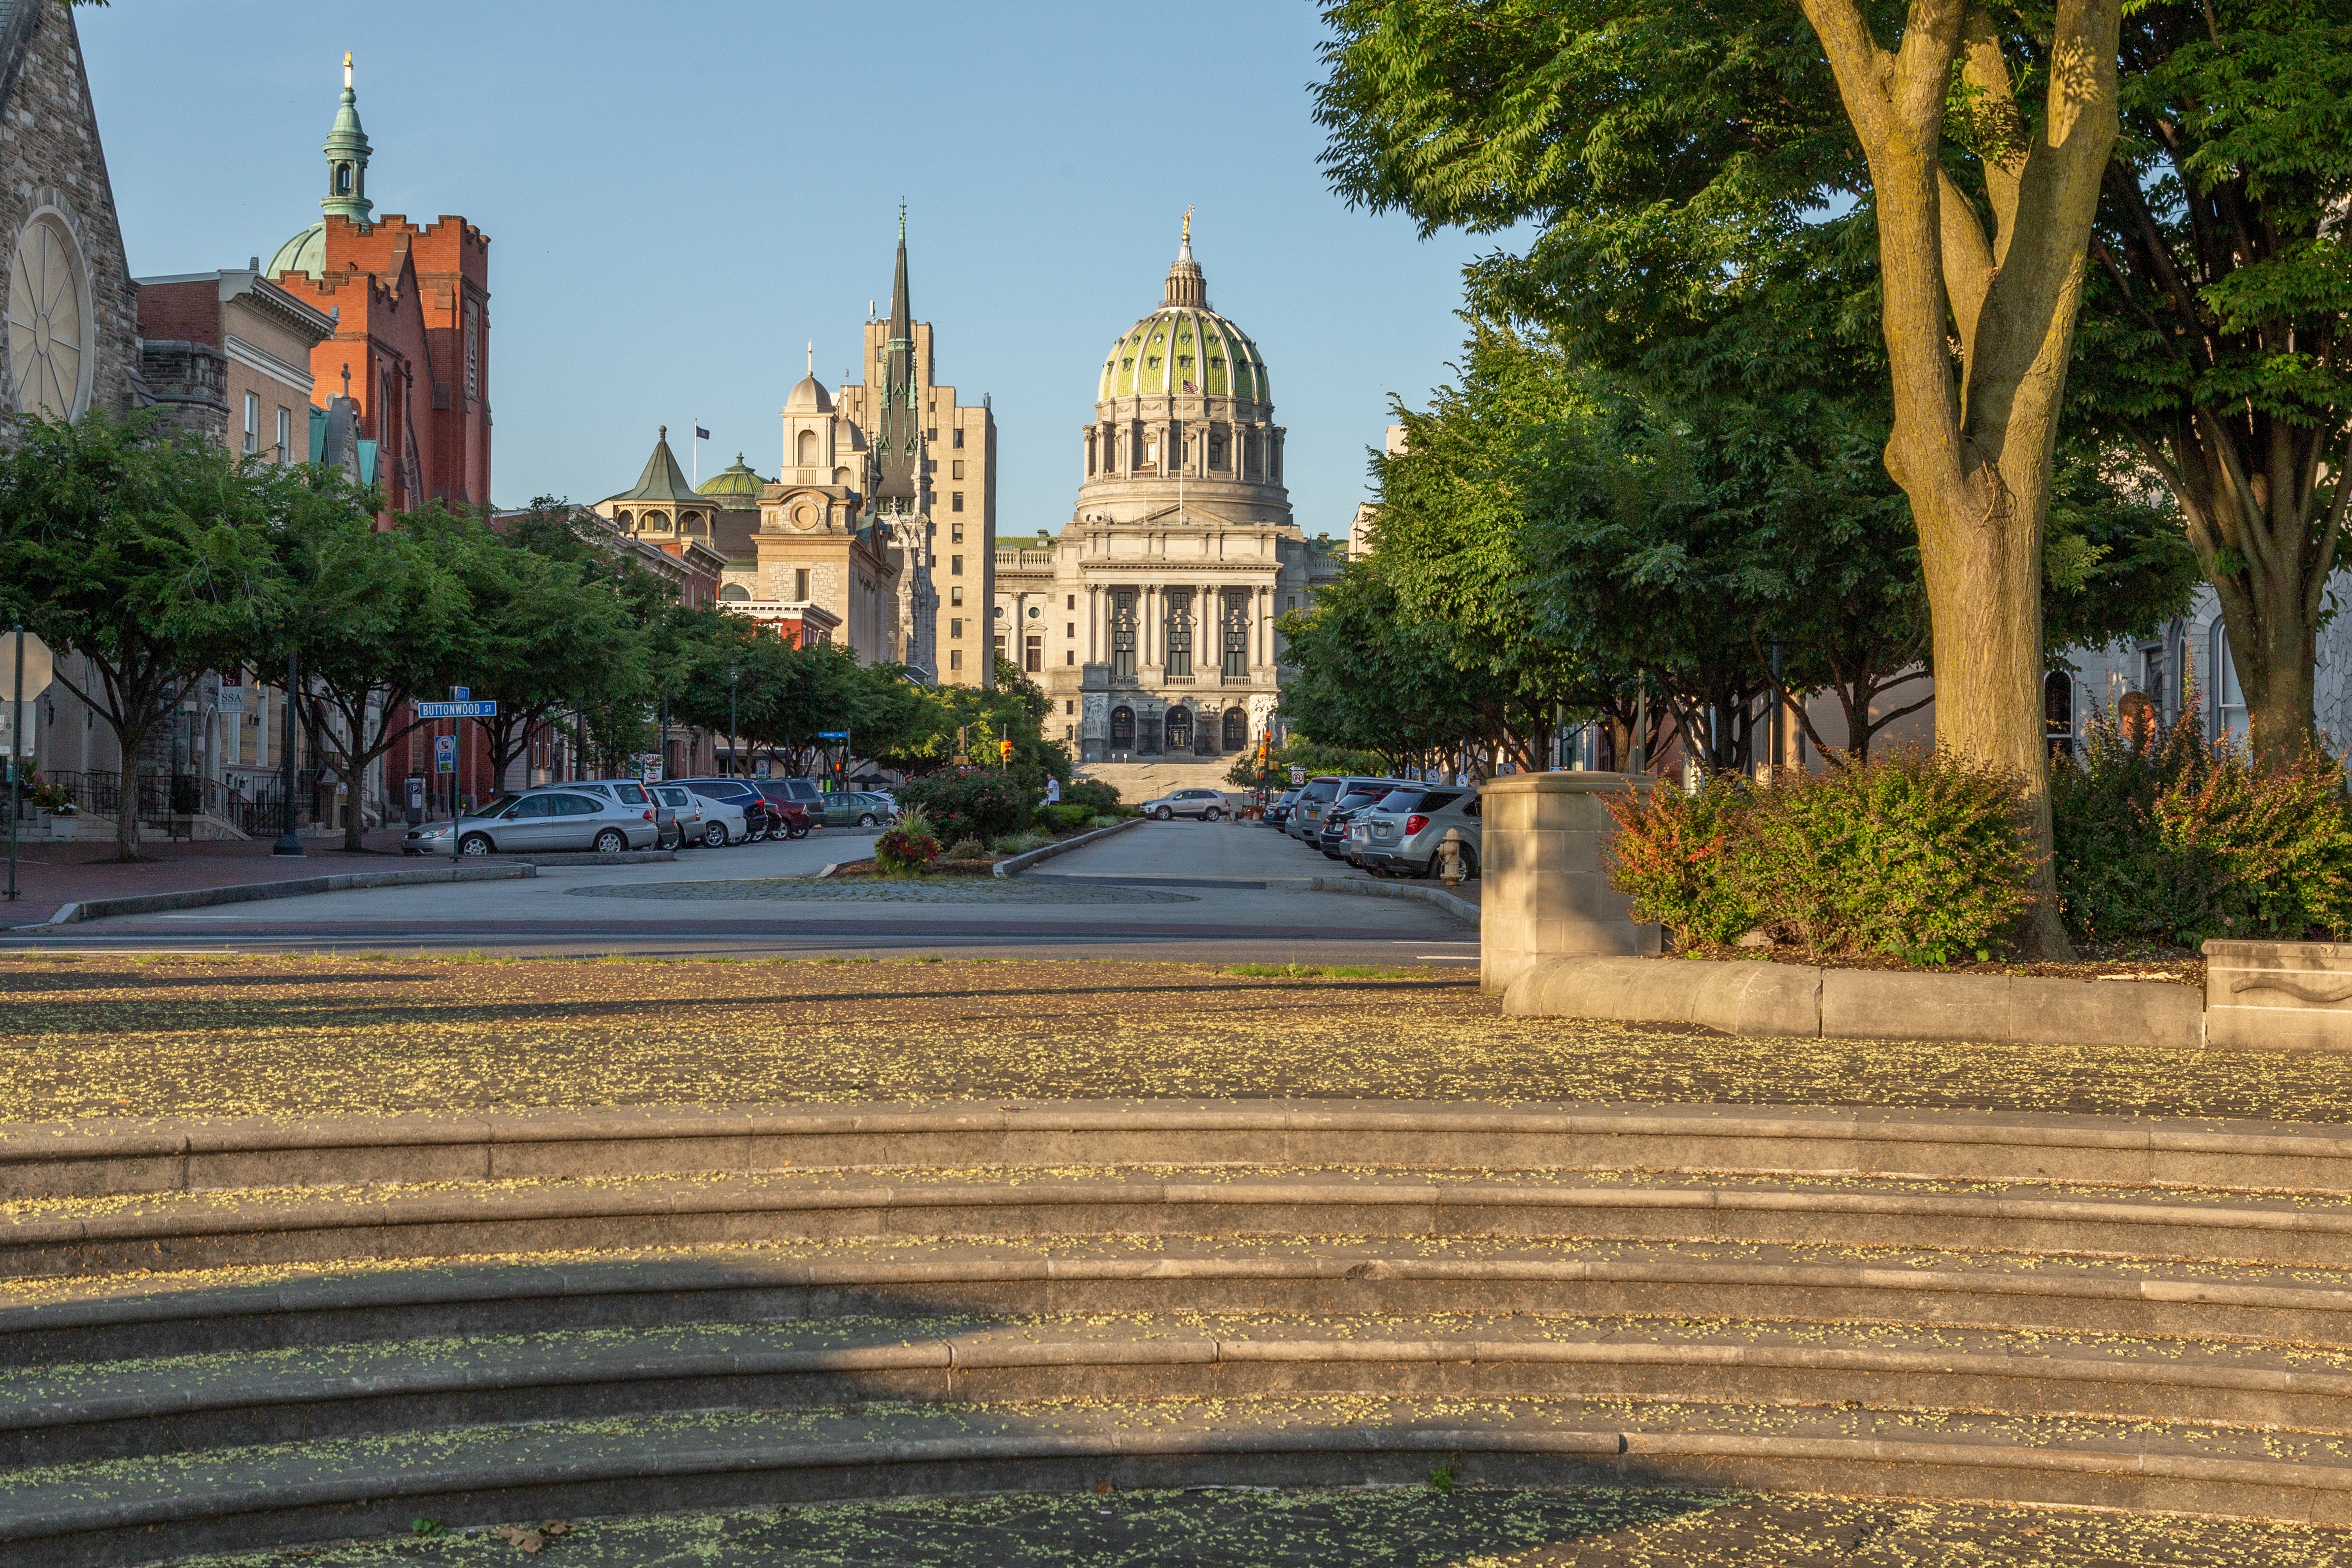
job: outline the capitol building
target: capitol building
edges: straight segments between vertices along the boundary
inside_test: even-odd
[[[1060,736],[1088,773],[1149,788],[1220,782],[1236,753],[1254,747],[1278,710],[1284,666],[1276,619],[1307,605],[1343,563],[1344,545],[1307,539],[1291,516],[1267,366],[1255,342],[1209,303],[1204,273],[1192,254],[1189,219],[1159,308],[1119,335],[1101,365],[1093,421],[1081,433],[1083,476],[1072,520],[1052,542],[995,550],[992,622],[996,648],[1054,699],[1045,733]]]

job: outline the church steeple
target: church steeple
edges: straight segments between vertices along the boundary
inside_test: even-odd
[[[876,499],[898,504],[890,510],[912,510],[919,496],[922,457],[922,425],[909,299],[905,210],[901,205],[888,335],[884,348],[878,428],[874,445],[881,470]]]
[[[343,216],[357,224],[368,222],[373,204],[365,196],[365,176],[371,147],[362,127],[356,106],[352,54],[347,50],[343,65],[344,81],[338,111],[323,150],[327,153],[330,188],[320,205],[328,215]]]

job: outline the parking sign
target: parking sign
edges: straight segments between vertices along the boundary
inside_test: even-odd
[[[455,736],[436,736],[435,741],[435,765],[436,773],[454,773],[457,770],[457,741]]]

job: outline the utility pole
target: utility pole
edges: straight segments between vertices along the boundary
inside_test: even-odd
[[[740,663],[730,662],[730,747],[726,777],[735,777],[740,742],[738,724],[738,690],[740,673]]]
[[[23,695],[25,665],[24,629],[20,622],[15,627],[15,676],[7,766],[8,795],[8,874],[5,896],[9,903],[18,900],[18,824],[23,725]]]

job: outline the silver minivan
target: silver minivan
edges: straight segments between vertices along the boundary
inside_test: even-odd
[[[585,786],[543,786],[500,804],[482,816],[462,816],[453,823],[430,825],[411,830],[408,842],[422,852],[467,857],[539,851],[590,851],[611,853],[654,847],[659,834],[650,796],[640,805],[625,805],[614,791]]]

